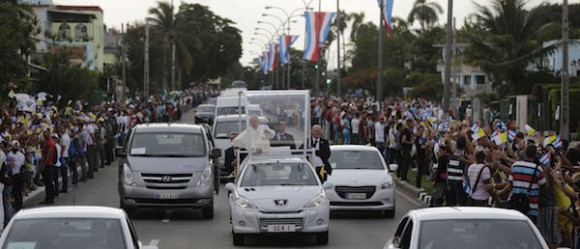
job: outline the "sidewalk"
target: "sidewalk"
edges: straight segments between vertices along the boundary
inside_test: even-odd
[[[37,186],[37,188],[29,193],[27,196],[23,196],[23,207],[26,208],[37,206],[37,202],[34,202],[34,200],[41,196],[44,197],[45,190],[45,186]],[[73,187],[71,183],[71,173],[69,169],[66,177],[70,178],[68,180],[68,188],[76,188],[80,187],[82,183],[80,181],[76,187]],[[116,160],[112,162],[110,166],[105,166],[108,167],[114,167],[115,164],[116,166]],[[77,170],[80,174],[81,170],[81,166],[77,166]],[[59,184],[62,185],[62,177],[59,177]]]
[[[414,198],[417,198],[420,202],[424,204],[424,207],[428,207],[430,203],[431,199],[431,195],[430,195],[423,189],[416,188],[416,187],[408,183],[404,183],[400,181],[397,177],[395,173],[391,173],[393,181],[394,181],[398,189],[403,190],[404,193]]]

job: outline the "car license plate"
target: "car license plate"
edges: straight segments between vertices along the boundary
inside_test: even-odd
[[[164,200],[171,200],[179,198],[177,194],[165,193],[159,193],[155,194],[155,199]]]
[[[367,194],[365,193],[346,193],[346,199],[353,200],[366,200],[367,198]]]
[[[268,225],[267,228],[269,233],[278,233],[295,232],[296,230],[296,226],[294,225]]]

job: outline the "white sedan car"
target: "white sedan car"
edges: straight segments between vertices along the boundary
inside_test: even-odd
[[[229,199],[233,237],[233,245],[245,245],[245,235],[256,234],[270,234],[301,233],[317,235],[317,244],[327,244],[329,227],[329,205],[324,189],[313,168],[306,159],[296,158],[269,158],[267,159],[259,159],[245,160],[239,179],[236,183],[228,183],[225,188],[230,192]],[[330,183],[325,183],[324,187],[328,188],[332,187]]]
[[[388,168],[383,158],[375,147],[359,145],[336,145],[330,147],[331,151],[331,156],[329,161],[333,169],[332,175],[328,177],[328,182],[332,183],[334,187],[325,191],[330,202],[330,207],[332,211],[361,211],[374,210],[382,212],[387,217],[392,218],[395,214],[395,186]],[[397,170],[394,167],[390,170]]]
[[[8,224],[0,239],[1,248],[14,249],[18,248],[27,249],[150,249],[156,249],[158,246],[142,246],[131,222],[123,210],[114,208],[83,206],[59,206],[55,207],[46,207],[23,210],[17,213]]]
[[[512,210],[493,208],[469,207],[442,207],[413,210],[406,214],[399,224],[394,235],[384,247],[386,249],[398,248],[403,249],[415,248],[420,249],[453,249],[457,248],[484,249],[496,248],[501,249],[545,249],[549,248],[535,225],[525,216],[519,212]]]

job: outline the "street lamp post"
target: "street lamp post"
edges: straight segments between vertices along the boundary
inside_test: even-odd
[[[272,17],[276,19],[280,22],[280,26],[277,30],[281,28],[282,30],[282,34],[284,37],[284,31],[283,33],[285,23],[282,19],[274,15],[270,15],[270,14],[265,13],[261,15],[264,17]],[[284,88],[285,84],[284,85],[285,77],[285,72],[281,62],[280,66],[280,70],[279,68],[278,73],[281,69],[282,73],[281,78],[281,81],[278,81],[278,78],[277,80],[280,84],[279,88],[282,89]],[[283,44],[279,44],[279,50],[280,48],[281,50],[280,46]],[[272,38],[275,40],[276,37]]]
[[[563,52],[562,76],[561,93],[561,105],[560,132],[561,136],[565,139],[570,139],[569,134],[570,111],[569,104],[569,19],[569,11],[568,0],[563,0],[562,32]]]

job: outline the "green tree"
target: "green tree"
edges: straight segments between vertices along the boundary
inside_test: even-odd
[[[67,100],[82,99],[88,99],[93,91],[97,90],[99,78],[99,73],[80,66],[76,64],[72,64],[71,61],[72,50],[65,47],[57,51],[59,52],[45,54],[44,59],[44,65],[48,70],[48,72],[42,74],[41,77],[40,91],[49,93],[55,96],[62,96],[62,102],[66,103]]]
[[[16,0],[0,1],[0,84],[4,84],[8,82],[13,82],[22,85],[26,85],[28,68],[27,57],[34,51],[35,45],[35,41],[33,37],[37,31],[32,13],[29,6],[18,4]]]
[[[127,87],[132,90],[143,88],[144,66],[144,49],[145,27],[144,23],[139,23],[128,28],[124,36],[124,41],[127,47],[127,57],[130,62],[127,68]],[[158,92],[162,86],[162,83],[164,79],[164,73],[166,69],[165,65],[161,63],[164,56],[166,47],[165,38],[157,29],[150,28],[149,38],[150,40],[149,53],[150,59],[149,63],[150,81],[150,89],[151,93]],[[117,66],[116,75],[119,75],[119,71],[120,63]]]
[[[527,94],[533,83],[529,81],[527,67],[535,60],[555,48],[557,44],[543,48],[541,37],[554,23],[545,23],[539,15],[538,7],[525,10],[526,0],[494,0],[490,7],[478,5],[478,11],[475,17],[475,23],[467,24],[466,32],[462,32],[462,37],[469,41],[470,45],[465,51],[465,58],[468,63],[479,66],[488,73],[492,75],[494,87],[502,94]]]
[[[434,1],[422,0],[416,0],[410,13],[407,19],[410,24],[414,24],[415,20],[419,21],[420,27],[421,25],[421,30],[425,30],[426,28],[431,27],[436,23],[437,23],[439,19],[439,15],[443,13],[443,9],[438,3]]]

